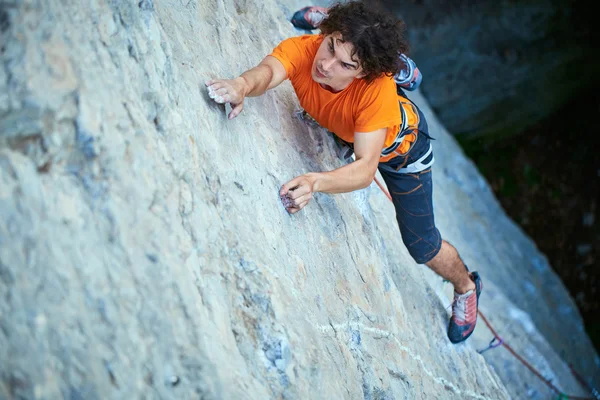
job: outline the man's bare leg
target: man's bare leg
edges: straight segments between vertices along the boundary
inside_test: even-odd
[[[475,290],[476,286],[466,269],[464,264],[455,248],[449,243],[442,239],[442,245],[440,250],[436,256],[426,264],[430,268],[436,273],[453,284],[455,292],[459,294],[463,294],[470,290]]]

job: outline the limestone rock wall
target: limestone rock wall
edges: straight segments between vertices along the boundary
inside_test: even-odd
[[[278,186],[302,172],[340,167],[331,138],[324,132],[304,126],[292,116],[298,104],[289,83],[248,102],[242,116],[227,122],[225,109],[211,102],[202,85],[208,78],[234,76],[259,62],[281,39],[297,34],[286,19],[303,4],[273,2],[168,0],[102,1],[17,0],[0,2],[0,375],[0,398],[45,398],[310,399],[517,398],[549,395],[547,389],[497,352],[484,358],[474,350],[490,336],[481,323],[469,343],[453,347],[444,336],[450,301],[447,285],[408,257],[392,217],[393,207],[375,185],[363,191],[333,196],[319,194],[301,214],[289,216],[279,203]],[[510,323],[520,346],[537,359],[565,391],[581,393],[583,389],[564,371],[567,360],[597,378],[598,361],[571,300],[533,245],[501,212],[485,183],[416,93],[436,129],[436,204],[440,228],[486,280],[481,306],[500,327]],[[554,318],[557,307],[563,319]]]

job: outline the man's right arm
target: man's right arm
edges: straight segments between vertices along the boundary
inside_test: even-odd
[[[250,96],[250,97],[259,96],[282,83],[287,78],[287,73],[282,63],[276,58],[272,56],[268,56],[263,59],[259,65],[243,73],[237,78],[230,80],[215,79],[206,82],[207,89],[210,97],[214,99],[217,103],[230,103],[232,108],[228,118],[233,120],[242,110],[245,97]]]

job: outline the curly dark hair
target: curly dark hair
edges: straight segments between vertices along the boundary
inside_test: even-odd
[[[326,35],[340,32],[342,41],[351,43],[354,48],[352,58],[357,57],[365,75],[364,79],[369,82],[382,75],[393,76],[401,66],[401,62],[398,57],[400,53],[406,54],[409,49],[408,41],[404,38],[405,25],[403,21],[395,18],[389,13],[384,12],[373,4],[366,5],[359,1],[353,1],[346,3],[338,3],[328,9],[328,16],[319,26],[321,33]]]

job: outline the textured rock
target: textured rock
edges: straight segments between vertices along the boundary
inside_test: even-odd
[[[202,83],[209,78],[233,76],[255,64],[282,39],[296,33],[286,19],[301,4],[175,1],[109,2],[94,0],[85,3],[28,1],[0,2],[2,56],[0,67],[0,241],[0,398],[156,398],[251,399],[361,398],[368,399],[548,397],[550,392],[499,349],[481,356],[474,350],[491,338],[482,323],[469,343],[453,347],[444,336],[450,299],[441,279],[410,260],[393,219],[393,207],[375,185],[363,191],[333,196],[320,194],[299,214],[289,215],[281,205],[279,185],[306,171],[338,168],[333,140],[322,131],[306,127],[292,115],[298,105],[289,83],[247,103],[242,116],[228,122],[225,109],[209,99]],[[485,287],[481,305],[500,332],[505,332],[566,391],[586,394],[564,369],[567,361],[598,383],[598,362],[572,301],[531,241],[504,215],[485,183],[416,92],[436,134],[436,202],[438,221],[446,237],[459,248],[468,264],[482,273]]]
[[[411,57],[416,61],[424,76],[421,87],[430,104],[448,130],[454,134],[477,136],[507,136],[517,134],[554,112],[577,94],[599,83],[597,71],[600,67],[600,59],[595,56],[598,37],[593,16],[585,2],[535,0],[524,2],[499,1],[458,2],[454,0],[430,0],[398,2],[384,0],[390,8],[401,14],[407,23],[412,48]]]

